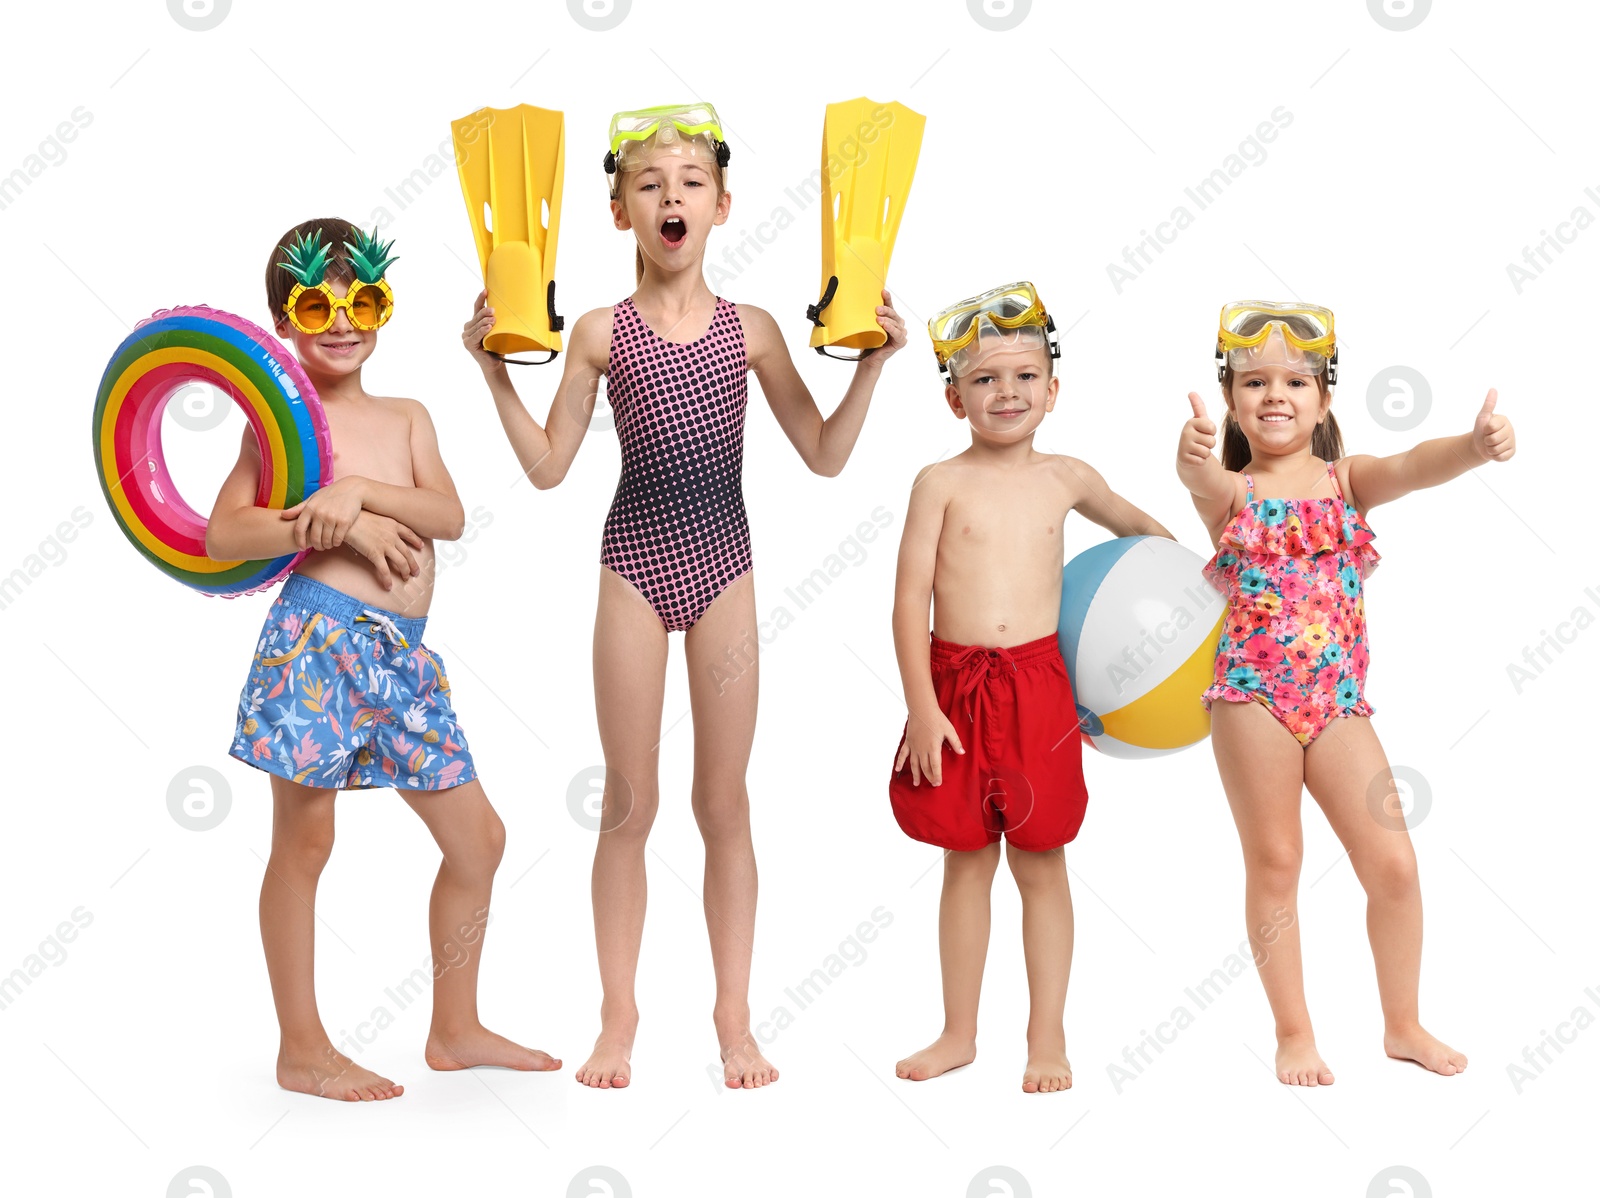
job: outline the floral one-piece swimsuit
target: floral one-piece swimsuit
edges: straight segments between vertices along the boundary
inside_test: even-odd
[[[1372,531],[1341,491],[1334,461],[1326,467],[1337,497],[1317,499],[1255,499],[1253,478],[1246,472],[1247,501],[1221,533],[1217,552],[1205,568],[1206,578],[1230,600],[1215,657],[1214,680],[1201,699],[1208,711],[1215,698],[1233,702],[1258,701],[1304,745],[1309,745],[1335,718],[1373,714],[1363,692],[1369,658],[1362,583],[1380,561]]]

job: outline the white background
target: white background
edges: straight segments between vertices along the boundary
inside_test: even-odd
[[[1580,206],[1600,217],[1588,9],[1578,5],[1440,4],[1410,31],[1388,30],[1361,4],[1037,5],[1011,30],[989,29],[961,4],[635,5],[612,29],[589,29],[560,4],[479,3],[448,20],[406,6],[239,2],[210,30],[192,31],[148,0],[11,10],[0,175],[18,167],[80,105],[93,119],[0,215],[10,458],[0,574],[23,568],[76,508],[93,518],[5,608],[9,787],[0,974],[22,966],[78,907],[93,919],[1,1014],[10,1190],[100,1194],[188,1193],[187,1166],[217,1169],[234,1193],[604,1192],[587,1166],[619,1170],[615,1193],[1005,1193],[990,1165],[1019,1171],[1019,1193],[1477,1194],[1562,1192],[1593,1116],[1598,1031],[1586,1030],[1518,1093],[1506,1068],[1581,1006],[1600,1016],[1593,896],[1592,672],[1600,632],[1585,630],[1518,694],[1506,667],[1581,606],[1600,616],[1591,504],[1598,231],[1584,230],[1519,294],[1506,268]],[[1210,551],[1171,463],[1190,388],[1214,397],[1210,335],[1225,299],[1305,297],[1335,309],[1344,349],[1335,408],[1351,451],[1385,453],[1468,429],[1489,385],[1519,432],[1518,457],[1374,514],[1383,565],[1368,587],[1376,723],[1394,762],[1422,772],[1432,805],[1414,829],[1427,911],[1422,1018],[1472,1059],[1456,1079],[1385,1059],[1360,887],[1309,799],[1301,908],[1311,1009],[1336,1085],[1309,1093],[1273,1081],[1271,1019],[1257,980],[1246,974],[1121,1092],[1107,1072],[1243,939],[1240,850],[1207,746],[1156,762],[1088,761],[1091,811],[1068,855],[1079,927],[1067,1021],[1076,1086],[1050,1097],[1021,1094],[1026,1001],[1015,887],[1000,871],[977,1063],[926,1085],[897,1082],[893,1062],[938,1033],[937,851],[898,832],[884,790],[903,715],[889,625],[895,548],[914,472],[967,442],[943,404],[921,324],[942,303],[1026,276],[1066,327],[1062,398],[1037,444],[1083,457],[1202,556]],[[713,1085],[712,976],[699,897],[702,850],[688,807],[690,744],[680,638],[674,638],[632,1087],[595,1093],[572,1082],[596,1032],[599,997],[587,892],[594,837],[568,814],[568,784],[599,761],[589,668],[599,535],[619,466],[613,434],[595,431],[558,491],[526,486],[458,332],[480,283],[452,164],[403,210],[384,194],[448,143],[451,118],[524,101],[566,111],[568,158],[558,289],[568,319],[629,293],[634,246],[610,227],[599,163],[610,112],[701,96],[731,129],[733,217],[711,240],[713,259],[783,207],[794,221],[718,291],[775,313],[824,412],[836,405],[851,369],[811,355],[802,311],[818,290],[818,214],[784,195],[815,170],[823,103],[865,94],[927,113],[927,139],[889,279],[913,342],[886,370],[850,466],[831,481],[807,473],[752,385],[746,472],[762,615],[788,604],[799,618],[764,649],[761,716],[749,778],[762,888],[751,1003],[758,1020],[784,1005],[796,1018],[768,1047],[783,1079],[757,1094]],[[408,1086],[400,1101],[350,1107],[283,1092],[272,1079],[276,1032],[255,916],[271,817],[267,778],[226,757],[236,700],[268,597],[208,601],[163,578],[128,547],[98,492],[88,422],[102,364],[135,321],[157,308],[204,301],[265,323],[261,274],[281,230],[335,213],[369,225],[383,208],[399,307],[365,376],[369,389],[427,401],[467,507],[490,518],[441,577],[428,637],[444,654],[485,785],[510,828],[481,982],[485,1022],[566,1059],[560,1074],[430,1073],[421,1060],[427,1004],[400,1009],[384,993],[427,959],[426,901],[438,856],[420,823],[387,791],[347,797],[319,898],[319,1002],[336,1040],[386,1006],[395,1018],[359,1059]],[[1106,271],[1281,106],[1293,117],[1264,155],[1120,292]],[[239,416],[205,434],[167,426],[178,480],[203,511],[237,446]],[[894,522],[805,612],[784,597],[882,504]],[[818,1001],[802,1011],[785,995],[882,906],[893,921]],[[181,827],[166,800],[201,765],[222,771],[232,809],[210,832]],[[1397,433],[1376,418],[1396,364],[1421,372],[1433,404],[1419,428]],[[516,376],[542,419],[554,371]],[[1105,535],[1074,519],[1069,554]]]

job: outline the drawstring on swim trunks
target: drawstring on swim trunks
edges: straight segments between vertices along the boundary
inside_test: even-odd
[[[978,646],[969,646],[950,659],[950,664],[959,671],[958,679],[957,700],[966,702],[968,715],[976,728],[983,701],[984,691],[979,687],[987,678],[1000,669],[1002,660],[1016,672],[1018,668],[1016,661],[1005,648],[989,648]]]
[[[409,643],[401,632],[393,619],[384,613],[369,608],[362,611],[356,618],[357,622],[365,621],[376,625],[387,634],[392,643],[401,648],[410,648]]]

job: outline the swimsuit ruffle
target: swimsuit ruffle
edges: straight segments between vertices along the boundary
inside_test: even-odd
[[[1255,500],[1238,513],[1220,535],[1217,552],[1204,568],[1205,576],[1218,590],[1229,594],[1241,569],[1267,565],[1262,559],[1289,557],[1316,558],[1327,553],[1344,553],[1364,581],[1376,568],[1382,557],[1372,544],[1376,536],[1355,509],[1332,499],[1305,500]]]

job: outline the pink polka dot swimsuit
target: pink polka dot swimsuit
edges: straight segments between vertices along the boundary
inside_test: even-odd
[[[753,567],[751,540],[742,492],[742,466],[748,368],[743,330],[734,304],[718,297],[713,321],[704,336],[687,345],[664,340],[652,330],[629,298],[614,306],[607,387],[622,455],[621,477],[604,527],[600,561],[639,589],[668,631],[688,631],[727,586]]]

